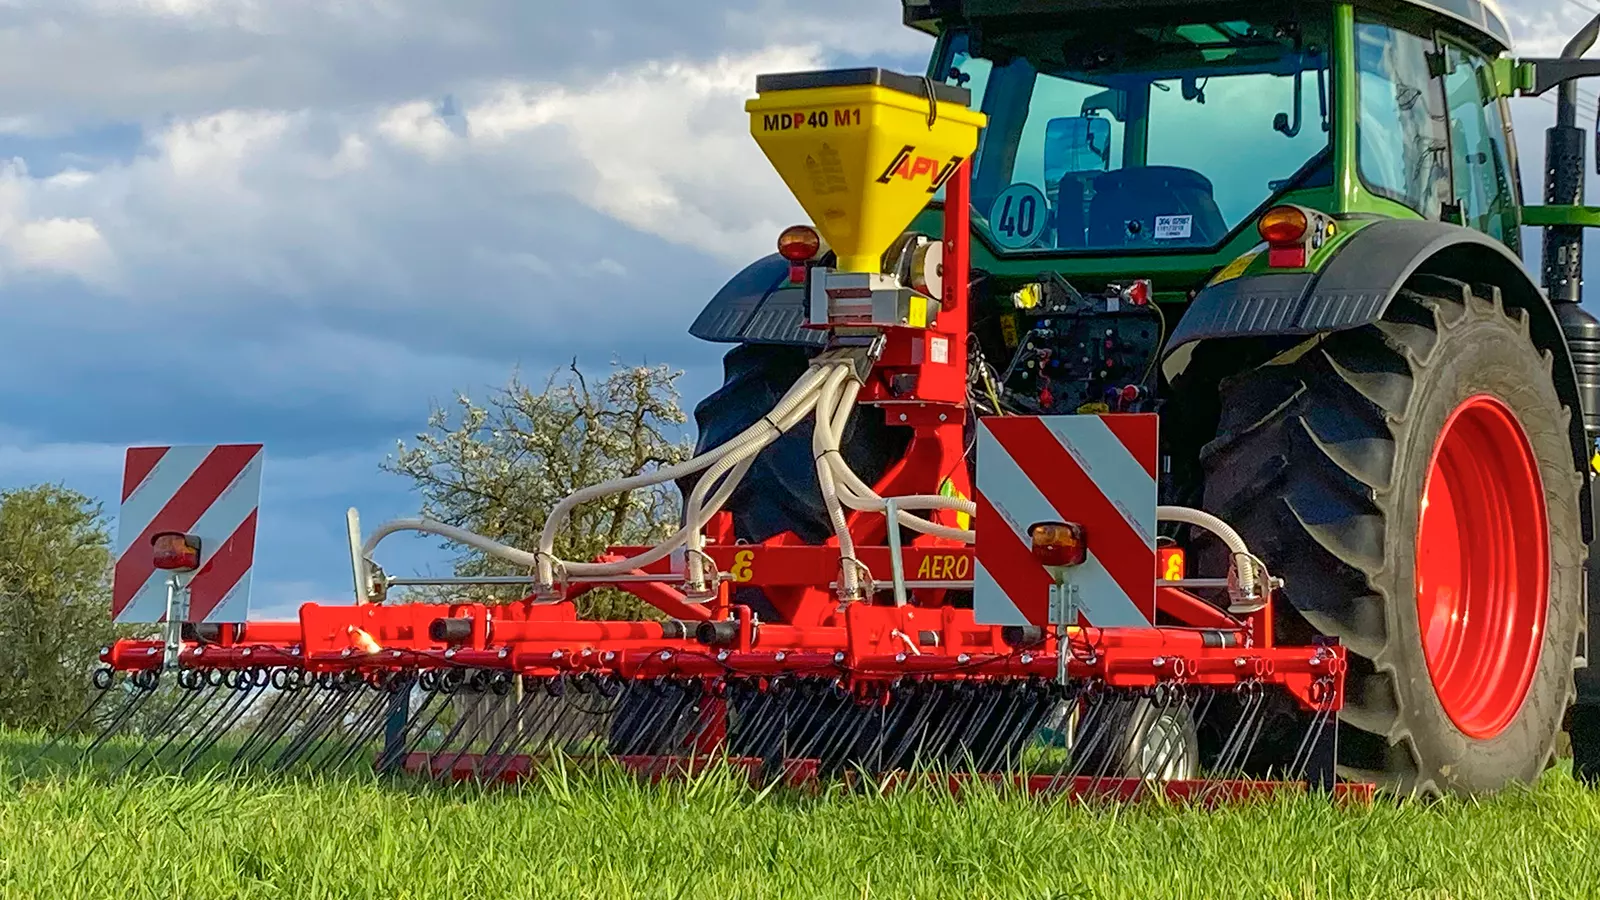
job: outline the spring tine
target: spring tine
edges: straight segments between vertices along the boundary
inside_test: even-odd
[[[138,774],[159,761],[161,757],[177,740],[190,732],[193,725],[200,720],[214,699],[222,695],[217,691],[208,689],[204,685],[192,688],[180,686],[183,693],[173,705],[164,719],[152,730],[157,735],[165,734],[165,738],[152,753],[147,745],[126,758],[118,768],[119,773],[128,769],[143,756],[147,756],[144,762],[133,774]],[[181,714],[181,720],[173,722]]]
[[[187,750],[196,758],[210,748],[237,720],[257,693],[248,674],[240,673],[236,678],[235,684],[219,690],[219,695],[225,698],[220,707],[195,728],[193,732],[174,752],[174,756],[182,756]]]
[[[485,691],[480,693],[474,705],[471,717],[474,721],[474,726],[459,748],[443,768],[443,772],[452,772],[463,757],[476,743],[479,737],[490,723],[490,714],[495,706],[505,706],[495,701],[506,699],[502,696]],[[509,725],[514,719],[508,718],[506,724]],[[503,724],[500,730],[505,729]]]
[[[273,697],[266,710],[235,750],[228,762],[228,767],[233,767],[256,746],[262,735],[268,733],[277,726],[280,720],[287,717],[297,697],[297,693],[284,689],[276,689]]]
[[[1251,693],[1247,698],[1223,748],[1216,769],[1220,774],[1231,775],[1241,772],[1249,752],[1246,747],[1253,747],[1255,739],[1250,733],[1259,727],[1261,706],[1264,699],[1260,693]]]
[[[449,752],[451,747],[473,717],[482,700],[482,693],[468,690],[464,692],[472,697],[465,709],[460,711],[455,721],[438,746],[429,750],[427,761],[429,778],[437,779],[442,773],[436,772],[434,763],[438,756]],[[451,696],[458,697],[463,695],[459,690]]]
[[[1331,707],[1325,703],[1320,704],[1289,766],[1287,773],[1287,780],[1295,781],[1304,780],[1310,763],[1314,755],[1317,744],[1333,716]]]
[[[367,696],[375,692],[363,679],[338,686],[334,690],[342,695],[342,701],[338,705],[335,713],[326,718],[311,740],[298,750],[291,765],[315,766],[317,760],[330,748],[338,749],[339,738],[350,733],[355,723],[359,723],[378,697]]]
[[[740,731],[742,755],[765,759],[774,756],[780,742],[787,709],[791,699],[787,685],[771,685],[767,690],[754,690],[752,706],[741,717],[743,721]]]
[[[420,750],[437,721],[450,706],[447,695],[435,688],[423,686],[424,700],[415,713],[408,717],[408,721],[400,736],[397,762]]]
[[[410,671],[394,672],[380,690],[381,700],[375,704],[375,713],[368,731],[362,739],[351,744],[347,751],[336,760],[332,768],[338,770],[350,764],[360,752],[385,730],[396,702],[406,703],[409,712],[409,698],[416,679]],[[383,772],[391,762],[388,758],[388,751],[386,747],[374,760],[375,771]],[[407,715],[407,725],[411,720],[411,716]],[[401,741],[405,733],[402,729]]]
[[[189,750],[189,754],[178,768],[178,774],[186,773],[210,751],[235,725],[264,689],[246,682],[236,689],[237,696],[234,701],[231,708],[224,711],[213,719],[207,732]],[[219,767],[221,763],[214,763],[213,767]]]
[[[856,717],[855,705],[848,695],[841,697],[835,695],[832,683],[825,681],[815,685],[815,707],[805,723],[796,731],[800,742],[793,749],[795,758],[808,759],[812,758],[821,759],[820,749],[825,746]]]
[[[364,684],[353,689],[359,694],[370,694],[352,720],[339,722],[325,735],[322,743],[307,754],[305,760],[307,765],[319,771],[336,771],[371,741],[386,721],[390,697],[388,692],[373,684]],[[329,766],[336,757],[339,762]]]
[[[1007,700],[1003,709],[996,712],[983,724],[992,724],[993,728],[986,745],[977,749],[971,758],[975,771],[986,772],[996,767],[1004,757],[1008,757],[1019,730],[1031,715],[1036,702],[1035,692],[1032,685],[1012,683],[1006,687]]]
[[[25,777],[31,772],[33,765],[43,758],[60,744],[66,735],[75,733],[80,725],[93,720],[93,712],[110,693],[113,687],[109,670],[101,670],[109,673],[104,678],[104,687],[97,687],[89,702],[82,708],[78,714],[63,727],[56,730],[47,742],[23,760],[19,766],[19,774]],[[96,685],[100,683],[97,676]]]
[[[129,698],[115,714],[111,720],[81,753],[80,760],[86,761],[90,759],[98,748],[115,735],[131,720],[132,715],[145,705],[156,692],[156,686],[147,687],[135,685]]]
[[[290,698],[279,720],[271,725],[265,732],[270,738],[258,741],[258,747],[250,754],[240,753],[237,757],[237,764],[247,768],[264,764],[269,758],[276,762],[275,751],[281,755],[280,745],[296,725],[306,721],[305,714],[315,701],[318,688],[310,680],[301,680],[305,676],[296,674],[293,681],[284,687],[284,691]]]
[[[160,734],[168,732],[174,719],[191,705],[203,688],[193,688],[183,687],[180,682],[179,693],[167,707],[165,712],[161,714],[153,728],[145,729],[141,737],[151,733]],[[147,749],[148,744],[135,747],[130,755],[121,759],[111,770],[114,775],[120,773],[127,764]],[[86,757],[96,751],[99,741],[84,752]],[[160,688],[158,684],[143,701],[148,702]],[[130,719],[120,724],[127,724]],[[117,728],[117,722],[112,726]]]
[[[284,772],[293,767],[330,726],[342,717],[353,699],[354,692],[345,685],[331,680],[325,687],[319,686],[328,695],[311,719],[303,725],[300,732],[280,754],[270,771],[276,774]]]
[[[520,730],[527,713],[531,709],[534,702],[539,698],[535,691],[524,691],[522,696],[483,752],[482,761],[486,765],[492,762],[498,767],[500,755],[505,752],[505,745],[512,736]]]

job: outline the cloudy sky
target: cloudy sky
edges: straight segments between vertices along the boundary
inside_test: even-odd
[[[799,212],[748,137],[741,107],[759,72],[866,63],[919,72],[931,41],[903,28],[895,0],[683,0],[671,4],[628,0],[0,0],[0,484],[0,488],[56,480],[114,504],[126,445],[264,440],[268,446],[255,605],[284,613],[303,600],[342,597],[347,590],[342,510],[356,504],[369,522],[415,512],[417,499],[377,464],[423,424],[431,404],[503,383],[515,368],[540,375],[571,357],[598,371],[613,357],[678,366],[688,404],[717,384],[723,349],[688,338],[685,327],[724,279],[767,248]],[[1537,0],[1510,12],[1524,53],[1553,53],[1587,14],[1578,0]],[[381,559],[392,572],[445,567],[443,554],[423,540],[397,543]],[[1518,127],[1531,150],[1553,112],[1546,103],[1520,101]]]

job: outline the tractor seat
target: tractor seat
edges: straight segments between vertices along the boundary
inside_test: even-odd
[[[1189,169],[1167,166],[1145,166],[1111,171],[1101,174],[1095,181],[1095,195],[1088,208],[1088,246],[1100,248],[1130,246],[1151,247],[1174,246],[1210,246],[1219,242],[1228,232],[1226,221],[1214,199],[1212,182],[1200,173]],[[1155,239],[1157,217],[1190,216],[1188,235]]]

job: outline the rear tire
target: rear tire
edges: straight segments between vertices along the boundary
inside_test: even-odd
[[[1553,389],[1551,356],[1533,346],[1523,312],[1503,308],[1497,290],[1419,275],[1377,324],[1308,339],[1270,361],[1222,381],[1218,437],[1202,450],[1206,508],[1227,520],[1286,583],[1277,615],[1283,638],[1304,642],[1319,634],[1340,638],[1350,661],[1339,735],[1341,773],[1405,793],[1476,794],[1535,779],[1551,760],[1566,708],[1573,698],[1573,663],[1580,626],[1584,551],[1579,514],[1581,475],[1575,470],[1567,431],[1572,412]],[[1539,631],[1536,648],[1502,636]],[[1434,509],[1422,527],[1425,489]],[[1542,570],[1534,546],[1549,548]],[[1493,479],[1460,474],[1495,471]],[[1427,589],[1419,598],[1417,570]]]

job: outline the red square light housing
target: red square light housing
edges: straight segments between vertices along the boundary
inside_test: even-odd
[[[193,572],[200,567],[201,544],[198,536],[178,532],[161,532],[152,537],[153,563],[155,568],[163,570],[181,572]]]

